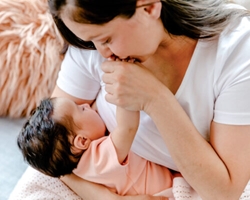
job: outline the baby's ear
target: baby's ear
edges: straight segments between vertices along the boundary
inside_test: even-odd
[[[86,150],[89,146],[89,145],[91,142],[92,141],[88,138],[84,138],[82,135],[78,134],[80,135],[77,135],[74,139],[73,143],[75,147],[82,150]]]

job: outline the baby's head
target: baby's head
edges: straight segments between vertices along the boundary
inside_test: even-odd
[[[39,106],[33,111],[31,116],[22,129],[17,140],[18,145],[25,159],[31,166],[45,174],[55,177],[71,173],[76,166],[82,154],[88,147],[92,139],[93,140],[104,136],[106,128],[102,120],[95,110],[91,109],[89,104],[77,105],[71,100],[64,98],[44,99]]]

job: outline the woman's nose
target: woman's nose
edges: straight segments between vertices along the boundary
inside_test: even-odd
[[[108,46],[109,45],[95,44],[95,46],[98,52],[105,58],[110,58],[113,54],[113,52],[111,50]]]

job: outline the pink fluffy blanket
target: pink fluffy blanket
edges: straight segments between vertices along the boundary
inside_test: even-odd
[[[39,103],[41,99],[50,95],[55,85],[62,58],[60,51],[63,46],[63,40],[57,30],[48,9],[47,0],[0,0],[0,85],[0,116],[19,117],[28,116],[33,108]]]

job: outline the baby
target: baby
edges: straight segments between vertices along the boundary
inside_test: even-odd
[[[149,194],[153,195],[171,187],[172,185],[173,176],[169,169],[146,160],[142,158],[130,151],[131,146],[139,125],[139,112],[135,111],[130,111],[117,107],[116,117],[117,123],[117,128],[105,137],[106,129],[104,122],[96,111],[95,104],[91,107],[87,104],[78,105],[66,98],[53,98],[43,100],[33,113],[22,129],[18,137],[17,142],[25,160],[34,168],[47,175],[54,177],[59,177],[73,172],[78,176],[86,180],[105,185],[120,195]]]

